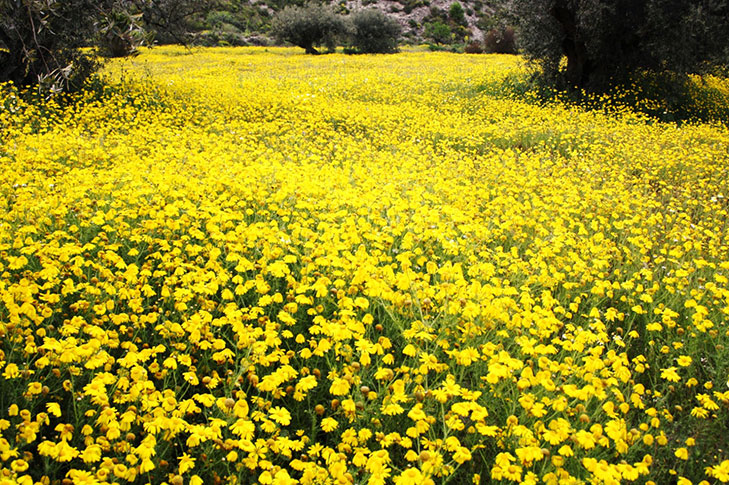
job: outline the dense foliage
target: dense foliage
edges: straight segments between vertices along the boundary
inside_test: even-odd
[[[197,28],[196,23],[203,21],[208,13],[218,6],[224,4],[219,0],[120,0],[129,11],[139,14],[146,29],[153,34],[155,41],[161,43],[169,43],[186,44],[190,43]]]
[[[427,39],[438,44],[445,44],[450,42],[452,38],[452,33],[450,27],[445,23],[439,20],[437,20],[426,24],[424,35]]]
[[[429,485],[436,483],[729,483],[729,231],[728,127],[719,123],[675,125],[621,110],[608,115],[558,103],[542,105],[505,97],[504,78],[521,74],[516,57],[413,53],[386,56],[304,56],[298,49],[258,48],[195,50],[164,46],[109,66],[110,85],[77,96],[74,104],[25,103],[20,93],[5,85],[0,94],[0,396],[0,481],[24,483],[205,483]],[[716,89],[729,94],[727,79],[706,78]]]
[[[347,32],[347,25],[344,18],[329,7],[321,4],[311,2],[302,7],[294,6],[288,6],[276,14],[272,23],[272,34],[281,42],[288,42],[304,49],[307,54],[319,54],[317,47],[324,45],[330,50],[334,49],[338,40],[346,36]]]
[[[109,12],[97,19],[97,33],[91,40],[96,44],[99,54],[104,57],[123,57],[135,54],[138,48],[152,41],[153,34],[145,29],[142,24],[143,14],[128,9],[117,3]]]
[[[11,81],[20,85],[40,83],[54,89],[78,86],[95,67],[95,60],[86,53],[80,50],[96,33],[99,20],[110,12],[114,4],[114,0],[71,0],[60,2],[48,2],[41,0],[18,1],[14,0],[0,0],[0,82]]]
[[[361,53],[392,53],[396,51],[398,47],[398,41],[401,31],[400,25],[395,20],[378,10],[372,9],[364,9],[351,14],[351,19],[352,27],[350,37],[352,45]]]
[[[318,54],[317,46],[326,45],[329,51],[333,51],[337,42],[346,42],[351,46],[350,50],[361,53],[396,53],[401,29],[397,21],[376,9],[361,9],[350,15],[342,15],[335,13],[333,9],[322,4],[309,3],[304,6],[288,6],[273,17],[272,32],[279,42],[287,42],[302,48],[309,54]]]
[[[0,82],[11,81],[18,85],[36,84],[47,90],[54,91],[79,88],[98,66],[92,46],[98,47],[102,55],[117,57],[128,55],[157,35],[159,40],[173,40],[184,44],[188,30],[188,21],[195,15],[201,15],[212,7],[214,0],[104,0],[100,1],[82,0],[54,1],[36,0],[0,0]]]
[[[520,26],[520,45],[526,55],[539,63],[546,75],[555,78],[561,78],[567,85],[596,90],[624,80],[628,75],[644,69],[685,73],[705,72],[716,66],[729,64],[729,3],[725,0],[531,0],[511,0],[513,18]],[[564,55],[568,60],[563,70],[559,63]]]
[[[448,44],[464,42],[471,34],[466,21],[465,12],[462,6],[459,2],[453,2],[447,10],[432,6],[429,13],[423,20],[424,24],[424,29],[423,36],[427,39],[438,44]]]

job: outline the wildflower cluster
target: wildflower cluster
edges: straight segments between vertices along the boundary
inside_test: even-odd
[[[630,112],[608,115],[563,105],[540,106],[495,96],[475,88],[520,69],[513,58],[411,52],[388,57],[305,57],[294,50],[253,48],[189,51],[169,46],[108,67],[109,88],[79,95],[70,104],[28,103],[9,85],[0,96],[0,376],[0,483],[222,483],[302,484],[569,483],[712,483],[729,481],[729,326],[729,246],[727,241],[729,132],[724,125],[656,123]]]

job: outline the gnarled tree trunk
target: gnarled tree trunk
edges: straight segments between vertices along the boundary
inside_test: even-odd
[[[562,48],[564,53],[567,58],[566,79],[570,86],[576,88],[586,88],[594,68],[594,65],[589,57],[585,43],[580,37],[578,32],[575,12],[567,7],[555,5],[549,12],[559,25],[563,35]]]
[[[321,53],[311,44],[305,44],[303,45],[299,45],[299,47],[304,48],[306,54],[310,54],[317,55]]]

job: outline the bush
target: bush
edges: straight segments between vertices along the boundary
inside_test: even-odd
[[[468,54],[480,54],[484,53],[484,50],[482,44],[478,41],[472,41],[464,48],[464,52]]]
[[[496,28],[492,29],[485,35],[484,42],[486,52],[492,53],[511,54],[516,54],[516,38],[514,29],[510,27],[506,27],[504,28]]]
[[[229,11],[220,11],[216,10],[208,13],[205,20],[205,24],[213,28],[221,28],[227,25],[233,26],[239,30],[242,31],[247,28],[246,22]]]
[[[465,25],[466,23],[465,13],[462,6],[459,2],[455,2],[450,5],[449,11],[449,16],[451,20],[455,23],[459,25]]]
[[[219,46],[246,46],[251,44],[248,39],[242,32],[219,30],[213,30],[209,31],[204,31],[197,34],[192,43],[195,45],[208,47]]]
[[[401,27],[397,21],[378,10],[374,9],[361,10],[352,15],[352,34],[351,41],[353,46],[361,53],[389,53],[396,52],[398,47],[398,40],[401,33]]]
[[[446,24],[440,21],[436,21],[431,23],[426,24],[425,29],[425,37],[433,41],[437,44],[444,44],[450,42],[452,34],[450,27]]]
[[[335,48],[337,39],[348,31],[343,16],[337,15],[330,7],[310,3],[303,7],[289,6],[277,13],[272,22],[272,35],[281,42],[287,42],[302,48],[309,54],[320,54],[316,47],[324,45],[331,51]]]

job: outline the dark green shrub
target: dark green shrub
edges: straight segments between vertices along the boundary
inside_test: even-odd
[[[437,44],[445,44],[451,41],[452,34],[451,30],[448,25],[440,21],[437,21],[426,24],[424,36]]]
[[[459,25],[465,25],[466,23],[465,12],[462,6],[459,2],[455,2],[450,5],[449,11],[449,18],[455,23]]]
[[[209,12],[206,18],[206,23],[212,27],[216,27],[219,28],[225,25],[232,25],[240,30],[244,30],[246,27],[245,23],[238,18],[230,11],[216,11],[218,10]]]
[[[378,10],[374,9],[367,9],[358,11],[352,15],[352,32],[351,43],[360,53],[389,53],[396,52],[398,47],[398,40],[401,33],[401,27],[397,21]]]
[[[450,44],[446,50],[450,52],[457,53],[464,53],[466,45],[463,43],[459,42],[455,42],[451,44]]]
[[[346,24],[342,16],[338,15],[328,6],[310,3],[303,7],[291,6],[285,8],[276,14],[272,22],[272,34],[278,41],[290,43],[304,49],[307,54],[320,54],[316,47],[323,45],[332,51],[335,47],[337,40],[347,32]]]
[[[452,38],[452,42],[464,43],[467,37],[471,35],[471,31],[467,26],[461,25],[456,25],[451,27]]]
[[[244,34],[239,32],[220,30],[216,30],[199,32],[192,41],[194,45],[210,47],[217,46],[246,46],[251,44]]]
[[[436,6],[431,6],[429,10],[429,17],[433,19],[437,19],[442,21],[446,21],[447,20],[447,16],[446,12],[442,9]]]

